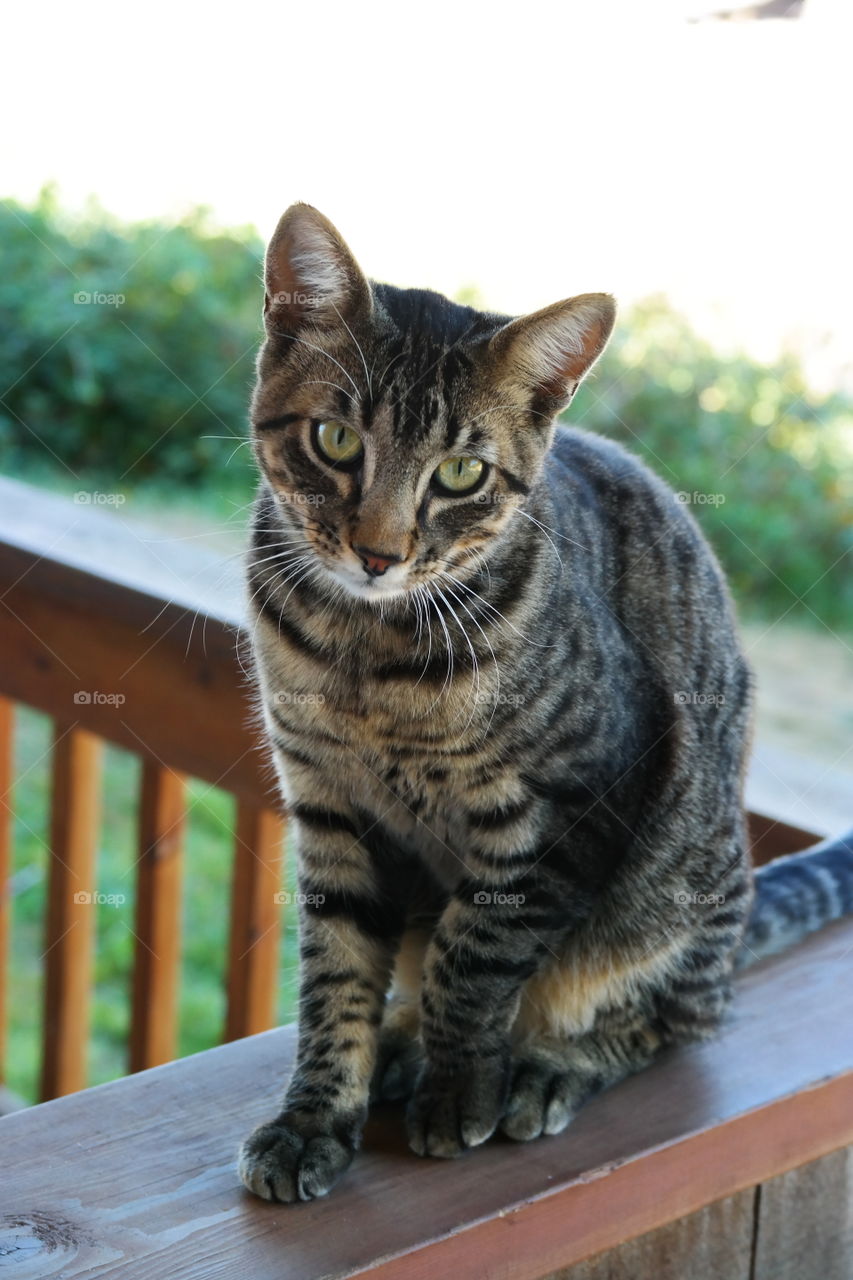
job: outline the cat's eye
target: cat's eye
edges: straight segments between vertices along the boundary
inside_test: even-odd
[[[485,464],[481,459],[467,456],[459,456],[445,460],[436,470],[433,477],[438,486],[442,489],[457,494],[464,493],[474,488],[480,481],[484,474]]]
[[[316,424],[314,434],[316,445],[321,455],[331,462],[341,465],[355,463],[364,451],[361,438],[352,428],[338,421],[329,421]]]

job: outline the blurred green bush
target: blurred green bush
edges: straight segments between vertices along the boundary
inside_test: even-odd
[[[9,202],[0,203],[0,361],[12,385],[0,405],[0,463],[6,472],[25,467],[29,460],[110,477],[113,487],[135,486],[152,476],[191,486],[215,482],[245,431],[247,402],[260,332],[259,275],[262,247],[256,233],[248,229],[220,233],[211,229],[206,211],[198,209],[177,226],[153,223],[121,224],[94,206],[78,221],[65,218],[48,188],[31,210]],[[210,437],[234,435],[232,442]]]
[[[253,482],[245,451],[229,463],[245,433],[246,409],[260,327],[260,241],[252,229],[216,231],[202,209],[176,225],[118,222],[93,205],[82,218],[68,219],[48,188],[32,208],[0,203],[0,356],[9,388],[0,399],[0,468],[49,483],[51,475],[98,477],[113,490],[169,489],[170,504],[224,490],[248,497]],[[640,455],[689,502],[719,553],[740,603],[766,614],[816,614],[827,623],[853,625],[853,403],[841,395],[817,396],[807,387],[795,359],[764,367],[744,356],[723,358],[697,337],[663,299],[653,299],[622,315],[610,349],[573,403],[569,420],[618,439]]]
[[[568,415],[571,422],[613,437],[641,456],[687,502],[717,551],[738,601],[755,611],[777,618],[787,613],[853,627],[853,402],[840,394],[818,396],[807,387],[798,361],[789,356],[768,367],[741,355],[723,359],[660,297],[637,305],[617,326],[613,340],[590,380],[583,384]]]

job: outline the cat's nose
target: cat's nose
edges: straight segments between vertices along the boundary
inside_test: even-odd
[[[397,555],[391,555],[359,545],[354,545],[353,549],[359,557],[366,572],[373,577],[381,576],[392,564],[401,563],[404,557]]]

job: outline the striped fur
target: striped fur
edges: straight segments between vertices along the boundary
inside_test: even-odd
[[[738,968],[746,968],[757,961],[781,952],[832,921],[853,913],[853,831],[846,836],[823,842],[804,852],[779,858],[767,865],[757,869],[755,876],[756,892],[754,905],[737,958]]]
[[[450,1157],[502,1130],[518,1140],[561,1131],[587,1097],[649,1062],[660,1047],[711,1035],[724,1014],[753,895],[741,794],[750,723],[751,683],[721,571],[688,512],[644,466],[613,443],[553,423],[606,343],[615,313],[607,295],[584,295],[515,321],[453,304],[437,294],[368,283],[332,224],[303,204],[286,213],[269,248],[265,339],[251,415],[261,480],[247,565],[255,667],[265,726],[299,837],[302,969],[298,1058],[281,1112],[244,1143],[239,1166],[245,1185],[268,1200],[309,1199],[330,1190],[356,1150],[370,1096],[407,1097],[409,1141],[417,1153]],[[819,871],[766,870],[746,942],[755,951],[797,936],[796,903],[785,887],[793,874],[810,885],[807,927],[850,905],[850,882],[833,894],[825,887],[839,869],[832,859]],[[460,497],[442,492],[433,476],[440,462],[464,454],[485,462],[477,488]],[[357,433],[363,449],[356,462],[334,466],[319,452],[317,424],[333,421]]]

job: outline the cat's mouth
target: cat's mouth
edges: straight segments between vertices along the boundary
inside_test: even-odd
[[[359,599],[373,603],[377,603],[408,595],[413,588],[411,577],[411,562],[397,565],[391,565],[380,574],[371,573],[354,556],[352,561],[337,561],[333,564],[324,563],[323,568],[336,584],[343,586],[349,593]]]

